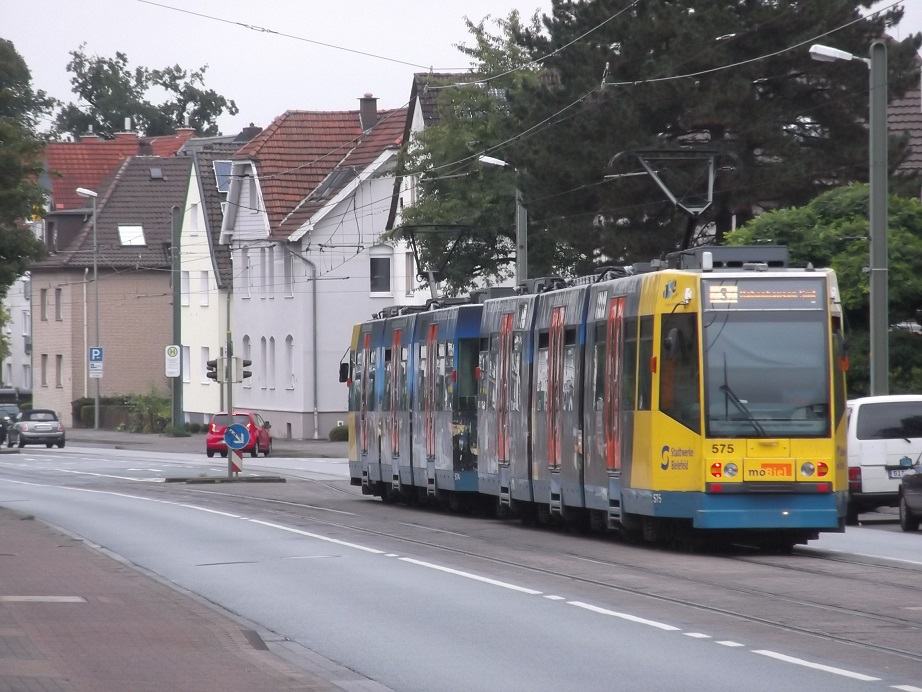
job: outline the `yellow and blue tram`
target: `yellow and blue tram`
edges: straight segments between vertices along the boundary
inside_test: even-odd
[[[847,491],[845,439],[845,352],[838,287],[832,269],[791,268],[784,247],[705,247],[675,253],[663,261],[608,270],[575,282],[555,278],[529,281],[517,292],[497,289],[416,308],[392,308],[355,327],[348,369],[352,482],[368,493],[390,500],[486,503],[503,515],[516,514],[610,529],[653,542],[697,540],[703,535],[748,539],[783,549],[844,526]]]

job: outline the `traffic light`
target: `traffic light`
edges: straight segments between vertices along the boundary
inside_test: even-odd
[[[252,372],[246,369],[252,365],[252,360],[238,357],[234,357],[234,382],[242,382],[243,380],[252,376]]]
[[[206,377],[220,383],[226,382],[226,358],[219,358],[218,359],[208,360],[206,363],[207,368]]]

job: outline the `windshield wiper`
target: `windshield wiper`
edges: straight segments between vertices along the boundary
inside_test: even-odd
[[[760,436],[767,437],[767,433],[761,424],[755,418],[752,413],[746,405],[733,391],[728,384],[719,386],[719,390],[737,407],[740,412],[744,414]]]

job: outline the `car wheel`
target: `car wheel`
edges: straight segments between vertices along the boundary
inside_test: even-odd
[[[49,449],[53,447],[54,443],[46,443],[46,448],[50,448]]]
[[[905,532],[913,532],[918,531],[920,524],[920,518],[913,515],[906,503],[905,497],[901,495],[899,506],[899,521],[901,529]]]
[[[207,457],[212,458],[213,458],[215,453],[214,450],[208,449],[207,448],[206,453]]]
[[[61,442],[57,443],[57,445],[59,449],[63,449],[65,446],[65,442],[63,439]]]
[[[258,441],[254,444],[254,448],[250,451],[251,457],[256,457],[260,454],[260,449]]]
[[[228,454],[227,450],[222,450],[220,453],[220,454],[222,458],[226,458]]]
[[[272,445],[270,440],[269,446],[263,451],[264,457],[269,457],[271,450]]]

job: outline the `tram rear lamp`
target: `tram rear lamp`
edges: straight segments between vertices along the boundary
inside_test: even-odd
[[[722,466],[721,462],[715,462],[711,464],[710,471],[711,475],[718,478],[722,476]]]
[[[818,477],[825,477],[828,473],[828,465],[824,462],[817,462],[817,473]]]
[[[479,366],[474,368],[474,379],[476,380],[480,380],[481,376],[481,369]]]
[[[712,483],[714,484],[709,484],[708,488],[710,492],[717,493],[722,493],[723,489],[722,484],[716,483]]]
[[[451,380],[452,382],[456,382],[457,380],[457,372],[456,370],[452,370],[451,375]]]
[[[736,463],[730,462],[726,464],[724,470],[724,474],[728,477],[732,478],[737,476],[739,469]]]
[[[827,493],[831,492],[831,485],[828,483],[818,483],[816,487],[818,493]]]

